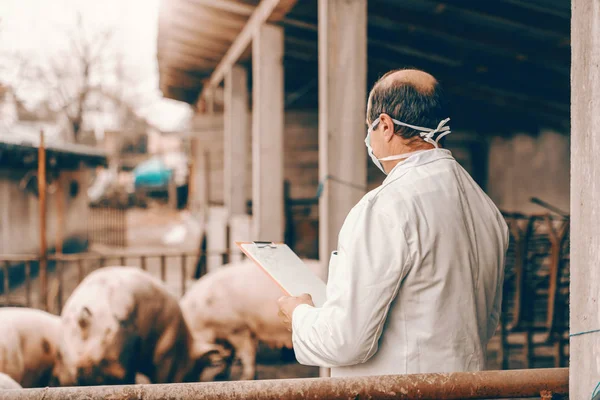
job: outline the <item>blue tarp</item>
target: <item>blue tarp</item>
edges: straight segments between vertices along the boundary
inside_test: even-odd
[[[140,187],[151,188],[167,188],[173,172],[165,166],[165,164],[158,158],[153,158],[139,164],[139,165],[135,167],[133,171],[134,179],[134,184],[136,188]]]

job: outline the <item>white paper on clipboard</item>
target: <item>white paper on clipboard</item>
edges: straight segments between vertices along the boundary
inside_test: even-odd
[[[279,285],[286,294],[293,296],[298,296],[305,293],[310,294],[316,307],[320,307],[325,303],[326,295],[326,285],[287,245],[282,243],[260,242],[236,242],[240,249]]]

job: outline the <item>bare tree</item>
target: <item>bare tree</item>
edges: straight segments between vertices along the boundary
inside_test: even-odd
[[[69,48],[38,66],[22,57],[20,61],[27,64],[25,76],[27,80],[32,80],[42,85],[39,89],[45,92],[54,108],[62,112],[67,116],[75,141],[79,141],[89,98],[93,92],[102,93],[102,75],[106,73],[107,67],[114,59],[115,55],[110,48],[112,33],[110,29],[94,32],[87,32],[81,13],[77,13],[75,29],[68,33]]]

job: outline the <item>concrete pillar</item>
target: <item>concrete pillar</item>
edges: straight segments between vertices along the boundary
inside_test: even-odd
[[[596,331],[600,328],[600,187],[600,141],[597,136],[600,120],[600,1],[572,0],[571,45],[572,49],[571,92],[571,239],[570,330],[572,334],[582,333],[570,339],[570,399],[590,399],[600,376],[600,332]]]
[[[208,254],[207,259],[207,270],[209,273],[216,270],[223,265],[223,253],[227,248],[227,215],[225,207],[210,206],[208,210],[207,229],[207,250]]]
[[[248,126],[248,105],[247,72],[244,67],[235,64],[225,76],[224,107],[224,202],[229,216],[246,214],[246,190],[247,186],[246,173],[248,154],[247,150],[250,130]]]
[[[241,241],[252,241],[252,227],[250,215],[233,215],[229,217],[229,247],[231,252],[230,263],[238,262],[242,260],[242,253],[239,248],[235,243]]]
[[[367,0],[319,0],[318,8],[319,90],[319,176],[321,182],[325,181],[325,189],[319,203],[319,258],[327,265],[332,251],[336,250],[339,231],[348,213],[364,194],[364,192],[331,180],[324,181],[327,176],[332,176],[340,180],[366,186],[367,156],[364,140],[365,135],[366,95]],[[330,376],[330,370],[321,368],[320,376]],[[321,276],[328,276],[325,271]]]
[[[208,205],[208,171],[208,156],[202,140],[199,138],[193,138],[192,141],[193,165],[194,169],[193,178],[194,179],[193,186],[194,188],[191,199],[191,206],[192,212],[203,215],[202,219],[205,221],[205,215]]]
[[[259,28],[255,34],[252,45],[253,95],[252,125],[253,187],[252,195],[253,207],[253,240],[283,241],[284,232],[283,185],[283,145],[284,103],[283,68],[282,64],[283,50],[283,28],[265,24]]]
[[[365,122],[366,108],[366,65],[367,13],[366,0],[319,0],[319,7],[319,150],[319,177],[322,182],[328,175],[361,186],[366,185],[367,152],[364,143],[366,132]],[[338,233],[349,211],[363,196],[364,192],[328,179],[319,204],[319,259],[329,261],[330,253],[336,249]]]

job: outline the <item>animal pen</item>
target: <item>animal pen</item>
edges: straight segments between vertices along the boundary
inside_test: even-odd
[[[368,163],[364,146],[366,88],[387,70],[410,65],[434,73],[456,100],[453,119],[461,129],[447,146],[505,213],[511,237],[506,264],[502,320],[488,353],[500,371],[447,374],[135,386],[36,389],[6,393],[8,399],[61,398],[284,398],[404,398],[408,399],[529,398],[590,398],[598,379],[598,310],[600,195],[599,143],[593,130],[600,124],[600,2],[585,0],[434,1],[430,0],[275,0],[245,1],[174,0],[161,2],[158,41],[159,84],[164,96],[193,105],[196,113],[189,133],[195,158],[192,207],[210,215],[212,210],[225,216],[208,230],[208,250],[185,254],[186,263],[195,257],[222,258],[229,239],[241,234],[231,224],[235,217],[246,216],[246,199],[252,198],[252,237],[285,240],[284,180],[289,179],[293,198],[308,198],[322,184],[318,207],[319,259],[329,258],[344,218],[365,191],[378,185],[382,180]],[[108,263],[107,256],[47,256],[3,258],[3,302],[24,304],[35,293],[30,275],[38,261],[42,272],[45,261],[56,262],[56,271],[74,270],[81,276]],[[117,254],[116,260],[141,267],[151,258],[169,285],[168,260],[182,254]],[[55,304],[61,305],[70,292],[56,273],[42,288],[40,306],[45,308],[48,293],[57,293]],[[537,195],[571,213],[543,212],[528,200]],[[9,282],[15,263],[30,271],[17,286]],[[188,285],[182,280],[176,291],[180,294]],[[187,263],[182,270],[191,276]]]

